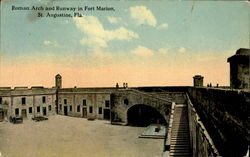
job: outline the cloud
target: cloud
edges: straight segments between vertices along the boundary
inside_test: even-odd
[[[121,19],[122,18],[119,18],[108,16],[107,19],[111,24],[115,24],[119,22]]]
[[[154,54],[153,50],[150,49],[146,47],[144,47],[140,45],[139,46],[130,52],[133,54],[135,54],[142,57],[150,57],[154,55]]]
[[[178,53],[172,53],[177,51],[176,50],[175,48],[167,47],[163,47],[156,50],[151,49],[140,45],[138,46],[134,49],[130,51],[133,54],[137,54],[135,55],[146,57],[150,57],[154,55],[161,55],[159,56],[166,55],[174,55]],[[187,52],[185,51],[187,50],[183,47],[178,48],[177,50],[179,54]]]
[[[44,45],[49,46],[58,47],[56,48],[60,47],[60,46],[57,41],[44,40],[43,43]]]
[[[164,29],[168,28],[168,24],[166,23],[164,23],[159,25],[158,24],[157,29]]]
[[[158,48],[158,53],[163,54],[167,54],[169,50],[169,48],[160,48],[159,50]]]
[[[246,4],[247,2],[248,6],[250,6],[250,2],[249,1],[245,1]]]
[[[130,15],[132,19],[134,19],[137,25],[146,24],[151,25],[149,26],[154,26],[154,28],[157,24],[157,21],[155,17],[151,11],[147,7],[143,6],[136,6],[134,7],[130,7]]]
[[[160,30],[160,29],[164,29],[168,28],[168,24],[167,23],[163,23],[159,25],[157,25],[157,21],[154,15],[151,11],[151,10],[144,6],[133,6],[135,7],[130,7],[130,15],[133,20],[135,20],[135,21],[137,25],[146,24],[154,27]]]
[[[90,37],[92,38],[84,38],[80,40],[80,43],[83,45],[87,45],[91,47],[96,47],[94,46],[101,47],[107,47],[107,42],[102,38],[94,37]]]
[[[97,51],[94,53],[94,57],[98,59],[102,59],[102,63],[103,61],[103,59],[109,59],[109,60],[113,59],[113,57],[111,53]]]
[[[44,45],[50,45],[51,43],[51,41],[46,40],[42,43],[44,43]]]
[[[77,28],[81,30],[85,35],[85,39],[84,37],[80,42],[82,44],[86,45],[90,47],[97,48],[106,47],[108,46],[107,42],[113,40],[123,40],[128,41],[134,38],[138,38],[140,36],[134,32],[123,27],[121,27],[117,29],[111,30],[105,30],[101,22],[94,16],[85,16],[78,18],[74,18],[74,22],[75,22]]]
[[[180,47],[178,50],[178,52],[182,53],[186,52],[186,49],[184,47]]]
[[[65,20],[64,23],[64,24],[68,24],[69,22],[69,20]]]

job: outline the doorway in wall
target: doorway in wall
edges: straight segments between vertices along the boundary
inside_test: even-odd
[[[0,109],[0,121],[3,121],[4,119],[4,113],[3,109]]]
[[[47,114],[47,112],[46,107],[43,107],[43,115],[46,116]]]
[[[27,118],[27,113],[26,109],[22,109],[21,111],[21,115],[23,118]]]
[[[87,118],[87,109],[88,108],[84,107],[82,109],[82,117]]]
[[[64,115],[68,116],[66,115],[68,115],[68,110],[67,106],[64,106]]]
[[[110,109],[106,109],[102,110],[104,111],[104,119],[109,120],[110,120]]]

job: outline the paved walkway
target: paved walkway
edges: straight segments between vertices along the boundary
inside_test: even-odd
[[[14,124],[6,122],[0,122],[0,151],[3,157],[160,157],[163,150],[164,139],[153,139],[137,138],[144,131],[145,127],[135,127],[111,125],[108,121],[100,120],[88,121],[87,119],[56,115],[49,117],[49,120],[37,122],[30,120],[24,120],[24,123],[20,124]]]
[[[180,157],[181,156],[186,157],[190,156],[190,152],[189,137],[188,116],[187,105],[181,104],[176,104],[175,107],[173,119],[173,123],[172,128],[170,146],[170,156],[172,157],[176,157],[176,156]]]

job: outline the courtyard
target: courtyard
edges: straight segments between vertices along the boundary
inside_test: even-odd
[[[88,121],[87,119],[56,115],[49,117],[49,120],[39,122],[35,122],[31,120],[26,120],[21,124],[14,124],[7,122],[0,122],[0,156],[3,157],[158,157],[162,156],[163,146],[164,139],[137,138],[141,135],[145,128],[143,127],[133,127],[127,126],[111,125],[109,121],[101,120]]]

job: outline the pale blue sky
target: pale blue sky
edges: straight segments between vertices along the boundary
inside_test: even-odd
[[[239,2],[223,1],[218,2],[206,1],[118,1],[60,1],[51,3],[47,1],[3,1],[1,7],[1,60],[2,64],[1,69],[11,65],[26,62],[33,64],[39,63],[44,64],[65,65],[77,62],[75,66],[101,66],[109,64],[114,65],[122,63],[129,64],[136,62],[140,63],[145,68],[154,64],[161,66],[167,66],[171,65],[172,68],[179,68],[173,64],[171,60],[175,60],[175,64],[193,64],[191,60],[197,56],[201,60],[206,60],[206,58],[216,56],[226,63],[226,57],[233,54],[238,48],[245,47],[249,47],[249,3],[243,1]],[[109,11],[83,11],[85,22],[96,22],[95,24],[102,26],[104,35],[113,36],[108,39],[100,35],[96,35],[89,31],[89,27],[83,25],[77,26],[77,20],[70,18],[39,18],[33,17],[37,12],[27,11],[11,11],[11,5],[20,6],[44,5],[72,7],[79,6],[111,6],[115,8],[115,12]],[[141,14],[146,14],[141,16],[136,13],[133,18],[131,8],[139,7]],[[120,28],[124,28],[125,34],[119,33],[111,34]],[[228,81],[228,76],[224,76],[223,84]],[[109,22],[108,17],[117,20],[112,23]],[[99,46],[100,42],[106,44],[106,46]],[[124,39],[119,39],[120,35],[124,35]],[[196,71],[192,71],[190,75],[196,73]],[[145,84],[152,84],[152,82],[145,82]],[[96,60],[96,54],[100,56]],[[200,73],[204,75],[209,75],[202,72]],[[128,32],[133,33],[128,36]],[[79,18],[78,23],[82,20]],[[94,42],[94,44],[90,43],[85,42]],[[0,77],[4,77],[2,73]]]

